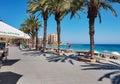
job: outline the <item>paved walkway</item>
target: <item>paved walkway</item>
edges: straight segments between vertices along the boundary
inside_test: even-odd
[[[10,46],[9,51],[8,61],[5,62],[3,66],[1,70],[0,68],[0,84],[120,84],[120,64],[116,63],[117,62],[110,61],[110,63],[88,63],[77,61],[75,60],[77,59],[76,57],[71,55],[69,56],[57,56],[50,54],[46,54],[46,56],[44,56],[41,52],[37,51],[26,51],[28,50],[21,51],[16,47],[11,47]]]

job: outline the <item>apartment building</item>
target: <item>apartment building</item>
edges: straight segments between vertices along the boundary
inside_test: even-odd
[[[57,34],[48,34],[48,44],[57,44]]]

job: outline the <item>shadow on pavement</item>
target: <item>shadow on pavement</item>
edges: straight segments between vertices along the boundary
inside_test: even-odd
[[[10,66],[14,64],[19,61],[21,60],[19,59],[8,59],[4,61],[3,62],[3,66]]]
[[[55,55],[57,56],[52,55],[48,57],[45,58],[49,61],[47,62],[56,62],[61,61],[59,62],[64,62],[68,61],[70,64],[74,65],[73,61],[72,60],[78,61],[79,58],[80,57],[73,54],[67,56],[65,55],[61,56]]]
[[[103,79],[107,78],[111,80],[111,84],[120,84],[120,71],[112,71],[114,72],[107,73],[103,75],[103,76],[98,79],[98,81],[103,81]]]
[[[54,54],[56,53],[46,52],[42,52],[39,50],[23,50],[22,49],[23,53],[22,55],[29,56],[46,56],[48,54]],[[27,51],[27,52],[26,53],[26,51]]]
[[[108,78],[106,79],[110,79],[111,83],[112,84],[120,84],[120,64],[112,61],[109,61],[109,63],[96,63],[98,64],[87,63],[86,65],[82,65],[82,67],[85,67],[81,70],[113,70],[113,71],[105,74],[97,80],[100,81],[105,81],[102,79]],[[117,70],[117,71],[116,72],[116,70]]]
[[[86,63],[86,65],[82,65],[80,66],[85,68],[81,70],[120,70],[120,64],[112,61],[109,61],[109,63],[101,63],[103,62],[95,63]]]
[[[26,52],[25,52],[21,55],[29,56],[27,55],[32,56],[39,56],[43,54],[42,52],[38,51],[28,51]]]
[[[23,76],[21,75],[16,73],[10,72],[0,72],[0,84],[17,84],[17,81]]]

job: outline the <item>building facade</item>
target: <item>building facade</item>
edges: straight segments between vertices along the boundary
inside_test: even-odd
[[[48,44],[56,44],[57,46],[57,34],[49,34],[48,37]]]
[[[43,37],[38,37],[38,45],[41,46],[42,46],[43,42]]]

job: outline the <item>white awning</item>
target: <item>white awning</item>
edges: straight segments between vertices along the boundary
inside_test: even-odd
[[[28,40],[29,35],[28,35],[21,31],[5,23],[1,21],[0,22],[0,37],[8,38],[27,38]],[[26,36],[27,36],[28,37],[26,37]]]
[[[120,56],[120,53],[115,51],[110,53],[113,55]]]

